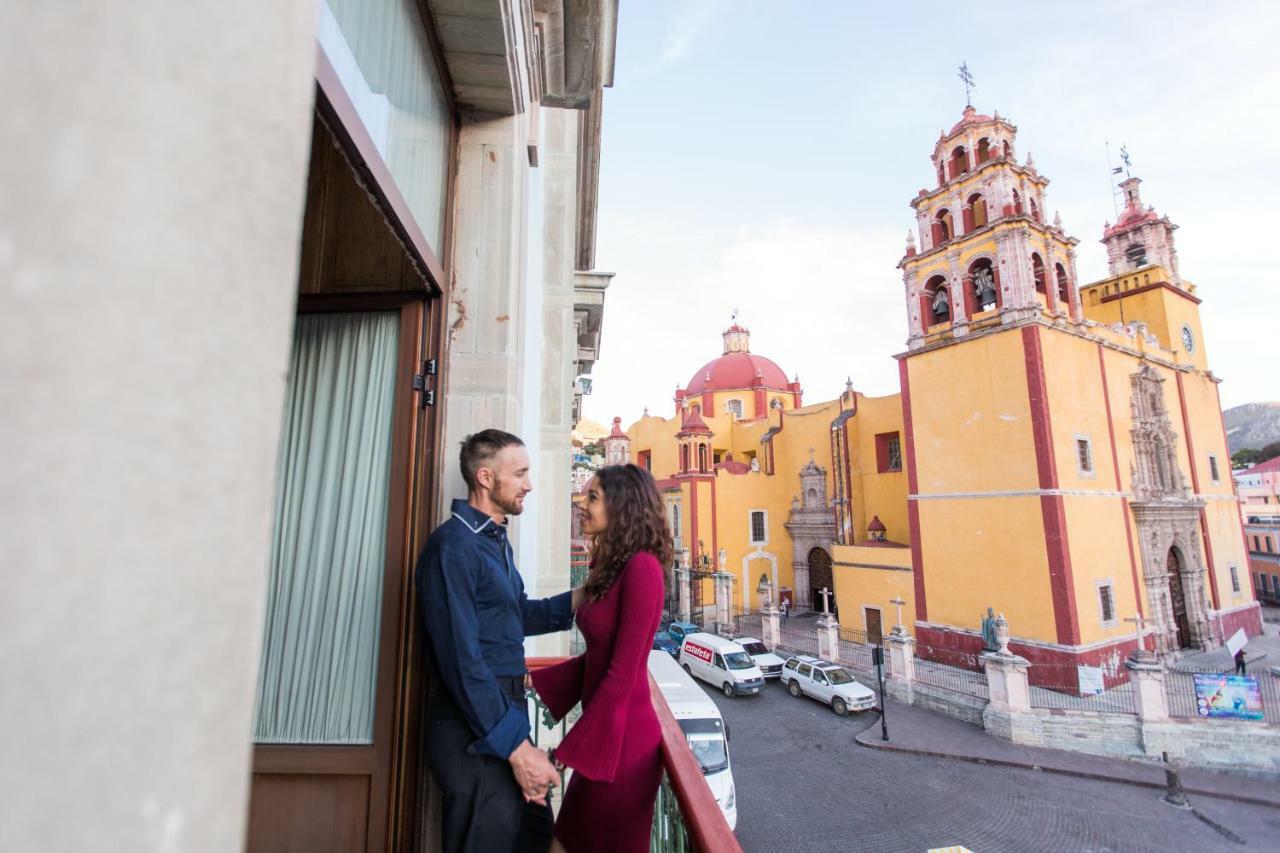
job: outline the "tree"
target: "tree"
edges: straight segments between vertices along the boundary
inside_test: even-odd
[[[1232,467],[1237,468],[1251,466],[1261,461],[1261,451],[1253,448],[1243,448],[1232,454],[1231,459]]]
[[[1259,461],[1265,461],[1280,456],[1280,441],[1276,441],[1268,444],[1263,447],[1260,452],[1260,457]]]

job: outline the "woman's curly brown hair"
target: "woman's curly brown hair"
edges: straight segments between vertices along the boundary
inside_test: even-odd
[[[604,499],[608,522],[607,528],[594,536],[590,548],[590,568],[585,587],[585,595],[592,600],[598,600],[605,595],[617,579],[627,561],[637,553],[646,552],[656,557],[665,570],[670,565],[673,555],[672,537],[657,486],[650,473],[634,464],[606,466],[598,471],[595,478]]]

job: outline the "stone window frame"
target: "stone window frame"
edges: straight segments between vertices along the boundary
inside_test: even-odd
[[[1232,562],[1228,567],[1231,582],[1232,592],[1233,594],[1237,594],[1241,593],[1242,589],[1239,576],[1238,566]]]
[[[1090,434],[1074,433],[1073,440],[1074,457],[1078,475],[1083,478],[1095,479],[1097,475],[1096,457],[1093,451],[1092,440]],[[1083,443],[1088,460],[1089,467],[1085,468],[1081,463],[1081,443]]]
[[[1100,623],[1103,628],[1115,627],[1118,623],[1114,581],[1110,578],[1095,580],[1096,598]],[[1107,618],[1103,595],[1103,588],[1108,589],[1107,599],[1110,603],[1111,615],[1110,619]]]
[[[753,545],[766,545],[770,544],[769,536],[768,509],[752,509],[748,511],[748,526],[749,544]],[[758,514],[762,517],[763,539],[755,539],[755,516]]]
[[[1211,479],[1212,484],[1221,484],[1220,466],[1217,454],[1213,453],[1209,453],[1208,455]]]
[[[726,401],[725,406],[726,413],[734,416],[737,421],[743,419],[744,401],[740,398],[733,398]]]

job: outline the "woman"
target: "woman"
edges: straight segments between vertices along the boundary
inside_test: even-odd
[[[656,485],[650,474],[634,464],[605,467],[590,481],[582,514],[583,533],[591,537],[589,573],[585,585],[585,599],[575,618],[586,642],[585,654],[533,674],[533,686],[555,718],[560,720],[581,700],[583,713],[554,752],[555,763],[573,769],[556,824],[552,851],[648,851],[654,803],[663,773],[660,750],[661,729],[651,701],[646,664],[664,602],[664,569],[672,557],[671,536]]]

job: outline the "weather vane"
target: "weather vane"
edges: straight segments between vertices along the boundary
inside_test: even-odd
[[[966,106],[971,107],[971,88],[977,88],[973,76],[967,67],[967,60],[959,68],[958,76],[964,83],[966,94]]]
[[[1126,146],[1122,145],[1120,151],[1121,160],[1124,166],[1126,177],[1130,177],[1131,159]]]
[[[731,322],[736,323],[740,312],[738,308],[734,307],[731,311]]]

